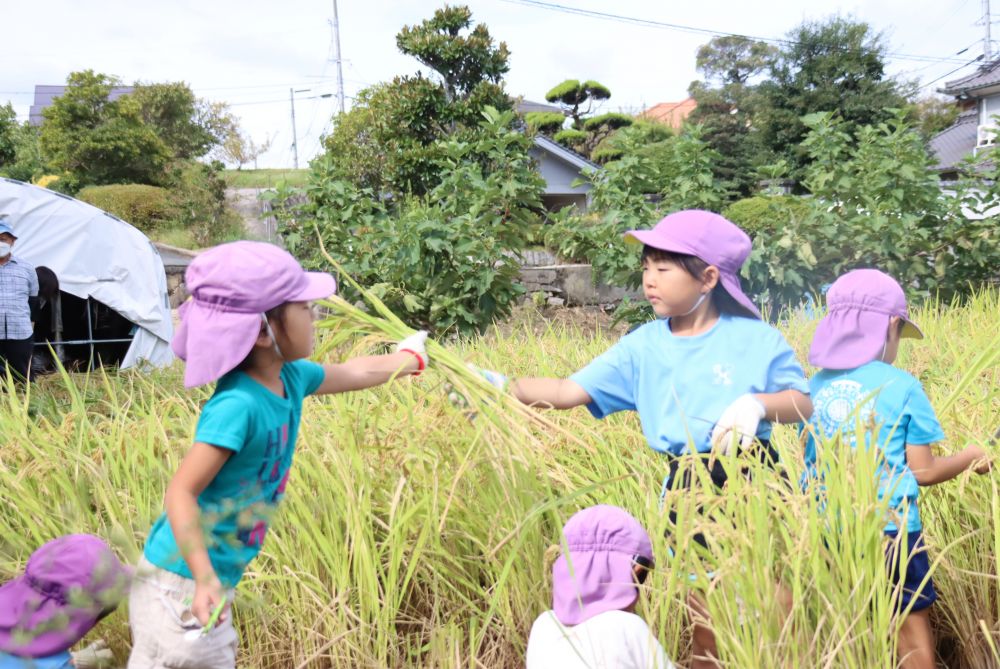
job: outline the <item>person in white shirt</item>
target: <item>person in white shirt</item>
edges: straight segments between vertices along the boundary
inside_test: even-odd
[[[661,645],[645,621],[634,613],[641,585],[654,564],[651,542],[647,532],[637,520],[621,508],[608,505],[597,505],[579,511],[564,525],[565,551],[553,564],[553,607],[539,616],[532,625],[526,655],[526,669],[675,669]]]

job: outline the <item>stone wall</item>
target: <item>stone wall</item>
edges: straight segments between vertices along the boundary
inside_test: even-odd
[[[547,303],[551,305],[582,306],[617,303],[625,297],[642,298],[641,292],[603,284],[594,285],[592,270],[590,264],[561,264],[532,267],[522,267],[521,272],[521,282],[529,295],[540,292],[545,293]]]

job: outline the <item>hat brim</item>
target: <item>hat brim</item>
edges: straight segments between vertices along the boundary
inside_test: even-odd
[[[739,278],[734,274],[720,270],[720,283],[730,296],[743,307],[756,317],[762,320],[762,314],[756,306],[742,290],[741,284]]]
[[[698,256],[697,252],[688,244],[684,240],[665,234],[663,230],[651,229],[653,230],[632,230],[624,233],[624,238],[626,243],[646,245],[659,250],[670,252]]]
[[[179,311],[181,322],[171,343],[174,353],[185,362],[184,385],[189,388],[206,384],[217,380],[240,365],[251,351],[260,333],[262,325],[262,314],[225,311],[190,299],[182,305]]]
[[[303,289],[287,300],[294,302],[312,301],[326,298],[336,293],[337,285],[333,276],[327,273],[319,272],[305,272],[306,282]]]
[[[553,566],[553,610],[558,620],[565,625],[577,625],[603,612],[614,610],[623,610],[633,604],[639,595],[633,576],[632,556],[618,551],[572,551],[569,556],[561,555]]]
[[[96,625],[102,611],[84,610],[59,603],[56,599],[42,596],[31,587],[24,575],[0,587],[0,651],[22,657],[39,658],[66,651],[81,639]],[[31,633],[41,628],[46,631]]]
[[[902,338],[907,338],[920,340],[924,339],[924,334],[917,325],[907,318],[901,318],[904,324],[900,336]]]

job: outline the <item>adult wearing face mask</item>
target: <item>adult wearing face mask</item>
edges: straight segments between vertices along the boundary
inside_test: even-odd
[[[16,379],[26,379],[33,348],[33,324],[38,307],[39,286],[35,268],[29,264],[13,256],[12,250],[17,238],[7,221],[0,220],[0,374],[5,373],[5,366]]]

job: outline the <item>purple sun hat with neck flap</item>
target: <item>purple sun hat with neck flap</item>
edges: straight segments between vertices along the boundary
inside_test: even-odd
[[[752,243],[748,235],[737,226],[719,214],[701,210],[684,210],[669,215],[660,220],[655,227],[649,230],[633,230],[625,233],[626,241],[641,244],[664,251],[695,256],[705,262],[718,268],[722,287],[742,306],[760,319],[760,311],[742,290],[739,273],[751,251]]]
[[[896,281],[884,273],[874,269],[857,269],[844,274],[832,284],[827,293],[827,314],[818,325],[809,351],[809,362],[816,367],[841,370],[855,368],[880,358],[886,344],[891,316],[899,317],[903,321],[902,338],[923,339],[923,333],[910,319],[904,291]]]
[[[633,573],[633,557],[640,556],[652,561],[653,555],[650,537],[639,521],[619,507],[608,505],[597,505],[582,510],[573,515],[563,528],[564,551],[553,565],[553,610],[557,619],[564,625],[577,625],[602,612],[625,609],[635,602],[638,592]]]
[[[185,274],[186,286],[191,297],[179,310],[181,322],[172,343],[173,352],[186,362],[184,382],[188,388],[215,381],[238,366],[251,351],[260,332],[264,313],[287,302],[305,302],[329,297],[337,290],[334,278],[328,273],[306,272],[288,252],[274,245],[262,242],[240,241],[215,246],[199,254],[188,267]]]
[[[27,562],[25,573],[0,587],[0,651],[25,658],[40,658],[66,651],[86,635],[97,623],[104,613],[114,609],[127,594],[132,574],[130,569],[122,565],[107,544],[97,536],[76,534],[60,537],[45,544],[33,553]]]

